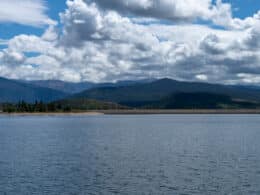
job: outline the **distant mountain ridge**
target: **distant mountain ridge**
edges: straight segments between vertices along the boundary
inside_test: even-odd
[[[12,102],[10,103],[21,101],[32,102],[37,101],[50,102],[59,99],[64,98],[69,94],[60,91],[47,88],[39,87],[29,84],[16,81],[0,77],[0,102]]]
[[[104,83],[84,82],[80,82],[76,83],[63,81],[59,80],[34,80],[30,81],[22,80],[18,80],[18,82],[21,82],[34,85],[40,87],[48,88],[64,92],[70,94],[79,93],[85,90],[93,89],[94,88],[107,87],[111,87],[128,86],[137,84],[142,83],[148,83],[153,81],[156,79],[144,79],[142,80],[135,80],[137,81],[128,80],[118,81],[114,83],[110,83],[108,82]]]
[[[94,87],[95,85],[95,83],[89,82],[85,82],[77,83],[69,82],[58,80],[34,80],[30,81],[20,80],[18,81],[21,82],[33,85],[37,87],[42,87],[60,91],[70,94],[77,93],[81,92],[81,91],[89,89]]]

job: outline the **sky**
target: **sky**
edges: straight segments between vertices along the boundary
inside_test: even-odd
[[[0,77],[15,79],[36,80],[47,80],[51,79],[75,82],[87,81],[98,82],[111,82],[119,80],[133,80],[149,78],[170,78],[183,81],[192,81],[227,84],[233,84],[260,85],[260,0],[254,0],[107,0],[0,0]]]

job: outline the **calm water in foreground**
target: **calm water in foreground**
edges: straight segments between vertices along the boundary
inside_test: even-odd
[[[50,116],[14,117],[0,116],[0,195],[55,195],[122,194],[136,195],[147,194],[157,195],[164,194],[232,194],[236,195],[253,194],[260,194],[260,115],[152,115],[106,116]]]

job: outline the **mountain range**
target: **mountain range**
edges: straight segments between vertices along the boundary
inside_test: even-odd
[[[260,90],[256,89],[249,88],[224,85],[203,83],[191,82],[182,82],[165,78],[167,79],[162,79],[151,82],[128,86],[114,87],[106,87],[96,88],[84,91],[80,93],[73,95],[73,97],[95,99],[105,101],[110,101],[129,106],[138,107],[148,105],[151,103],[157,102],[169,96],[180,93],[207,93],[219,95],[225,95],[229,97],[234,100],[240,100],[252,102],[256,102],[260,101]]]
[[[31,81],[23,80],[19,80],[19,82],[30,84],[40,87],[53,89],[56,90],[61,91],[68,94],[73,94],[81,92],[85,90],[96,88],[107,87],[113,87],[128,86],[143,83],[148,83],[153,81],[156,79],[142,79],[144,80],[139,80],[133,81],[129,80],[123,81],[118,81],[113,83],[108,82],[104,83],[84,82],[78,82],[78,83],[62,81],[58,80],[39,80]]]
[[[59,104],[73,105],[77,109],[82,108],[86,109],[90,103],[95,105],[99,104],[106,108],[106,105],[119,108],[123,107],[138,108],[161,108],[165,109],[170,108],[223,108],[234,108],[247,107],[254,108],[259,106],[260,98],[260,90],[256,87],[235,86],[194,82],[186,82],[178,81],[166,78],[164,79],[149,79],[134,81],[119,81],[115,83],[95,83],[90,82],[74,83],[55,80],[28,81],[14,80],[0,78],[0,103],[8,102],[13,103],[23,100],[30,103],[35,101],[52,102]]]

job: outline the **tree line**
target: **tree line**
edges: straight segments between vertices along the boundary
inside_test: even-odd
[[[19,101],[19,102],[15,104],[13,103],[6,103],[2,105],[2,111],[5,112],[9,113],[16,112],[55,112],[69,112],[72,110],[70,106],[62,106],[61,104],[49,103],[45,103],[41,101],[35,101],[35,103],[28,103],[24,101]]]

